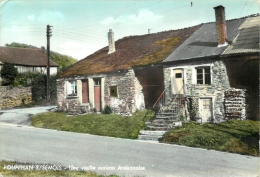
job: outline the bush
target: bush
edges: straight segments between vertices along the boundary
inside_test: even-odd
[[[112,110],[110,106],[106,105],[104,111],[105,114],[111,114],[112,112]]]
[[[40,74],[33,78],[31,85],[32,85],[32,97],[33,101],[40,101],[47,98],[46,78],[46,75],[45,75]],[[57,97],[57,90],[56,79],[56,75],[52,75],[50,78],[50,95],[51,99],[56,99]]]
[[[15,68],[14,64],[8,63],[4,63],[1,71],[1,76],[3,80],[2,83],[2,85],[11,85],[13,84],[15,79],[18,74],[18,72],[17,68]]]

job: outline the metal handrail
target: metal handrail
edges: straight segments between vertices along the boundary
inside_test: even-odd
[[[165,90],[164,90],[159,97],[153,106],[154,109],[155,106],[164,94]]]

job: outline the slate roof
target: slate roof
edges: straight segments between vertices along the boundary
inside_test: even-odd
[[[144,66],[149,65],[160,62],[166,57],[200,27],[202,25],[198,25],[193,27],[183,29],[167,31],[158,33],[154,33],[145,35],[137,36],[132,36],[123,38],[115,42],[116,51],[112,54],[108,54],[108,47],[104,47],[93,54],[79,61],[73,65],[67,68],[67,69],[58,75],[61,77],[67,77],[77,75],[84,75],[102,73],[110,72],[114,71],[127,69],[131,68],[135,66]]]
[[[246,20],[239,28],[239,32],[240,32],[237,36],[232,42],[232,44],[227,47],[227,48],[223,53],[223,55],[232,54],[243,53],[260,52],[259,47],[259,37],[260,27],[259,29],[260,23],[260,16],[255,16],[257,17],[251,17],[246,19]]]
[[[5,62],[12,63],[17,65],[30,66],[47,66],[47,57],[43,52],[41,49],[37,49],[21,48],[2,47],[0,47],[0,48],[0,62],[5,63]],[[50,66],[54,67],[58,67],[58,66],[55,62],[51,61],[50,62]]]
[[[212,23],[207,23],[202,25],[200,29],[199,29],[192,35],[172,53],[162,62],[168,62],[172,61],[185,60],[203,57],[219,55],[223,53],[227,46],[223,47],[218,47],[218,42],[216,24],[215,22],[210,22]],[[242,19],[238,19],[230,20],[226,21],[227,35],[228,41],[232,41],[236,37],[239,32],[238,28],[239,28],[241,24],[245,21],[245,18],[240,18]]]

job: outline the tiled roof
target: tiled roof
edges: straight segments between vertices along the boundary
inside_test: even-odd
[[[259,47],[259,37],[260,27],[259,29],[260,23],[260,16],[256,16],[258,17],[251,17],[247,19],[246,20],[239,28],[240,32],[234,40],[231,45],[229,45],[225,51],[224,50],[223,55],[227,54],[246,53],[256,52],[260,52]]]
[[[47,56],[43,53],[44,52],[40,49],[19,48],[1,47],[0,47],[0,60],[2,63],[9,62],[7,63],[12,63],[17,65],[30,66],[47,66]],[[58,66],[55,62],[51,61],[50,62],[50,66],[58,67]]]
[[[200,27],[199,25],[193,27],[177,30],[168,31],[157,33],[150,34],[139,36],[132,36],[123,38],[115,42],[116,51],[112,54],[108,54],[108,47],[103,48],[91,55],[69,67],[63,72],[58,76],[65,77],[77,75],[84,75],[102,73],[120,70],[127,69],[136,66],[143,66],[152,64],[160,62],[166,57],[177,47],[184,41]]]
[[[199,29],[192,35],[172,53],[162,62],[165,62],[191,59],[210,56],[220,55],[224,51],[226,47],[218,47],[218,43],[217,32],[216,24],[217,23],[213,22],[211,23],[207,23],[202,25],[200,29]],[[230,20],[226,21],[227,36],[228,40],[228,41],[232,41],[237,35],[239,32],[238,27],[245,21],[245,17],[240,19]]]

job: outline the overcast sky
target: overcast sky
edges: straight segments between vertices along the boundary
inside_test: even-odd
[[[46,47],[46,25],[50,24],[52,27],[53,35],[51,38],[51,50],[68,55],[80,60],[100,49],[108,45],[107,38],[107,32],[111,29],[114,31],[115,41],[126,36],[147,34],[149,28],[153,34],[162,31],[176,29],[193,26],[202,23],[215,21],[215,16],[213,7],[220,5],[224,5],[226,12],[226,20],[243,17],[252,14],[259,13],[259,4],[260,0],[183,0],[119,0],[105,0],[101,1],[97,0],[2,0],[0,10],[1,14],[0,31],[1,36],[0,41],[1,46],[15,42],[23,43],[33,45],[39,47],[43,46]]]

